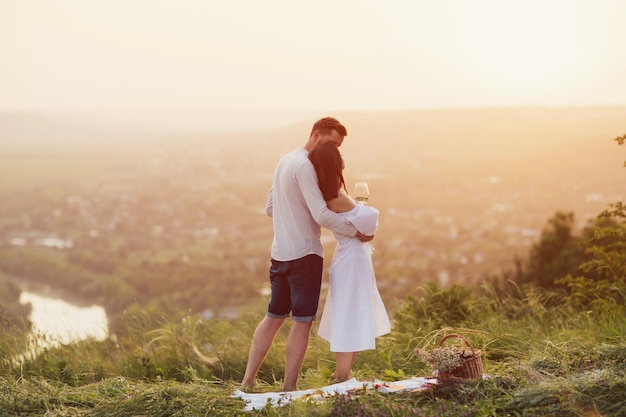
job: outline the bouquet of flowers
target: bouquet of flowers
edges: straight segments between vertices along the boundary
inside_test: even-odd
[[[443,347],[438,347],[429,352],[423,349],[416,348],[413,353],[421,359],[429,364],[435,373],[442,372],[450,372],[461,366],[463,362],[461,357],[462,353],[459,352],[457,348],[448,346]]]
[[[419,358],[428,363],[437,377],[441,379],[452,379],[459,378],[463,379],[476,378],[482,378],[483,371],[481,357],[481,351],[472,348],[468,341],[463,336],[456,334],[449,334],[443,338],[435,349],[428,351],[418,348],[414,348],[414,354]],[[465,341],[466,347],[452,346],[443,346],[443,342],[450,337],[458,337]]]

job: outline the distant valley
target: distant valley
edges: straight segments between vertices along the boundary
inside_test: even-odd
[[[71,249],[35,249],[56,251],[57,262],[67,262],[98,277],[117,276],[115,281],[130,286],[128,295],[143,288],[136,270],[142,262],[171,263],[180,286],[164,285],[146,291],[146,297],[159,297],[176,287],[181,303],[199,310],[245,304],[254,299],[267,283],[266,271],[272,234],[270,220],[262,212],[275,163],[281,155],[305,143],[313,120],[294,119],[292,124],[250,132],[198,133],[145,133],[119,125],[62,121],[44,115],[0,114],[0,251],[7,261],[44,236],[74,243]],[[515,257],[524,258],[549,218],[559,211],[574,212],[579,228],[615,201],[623,201],[626,195],[626,150],[616,145],[612,138],[626,133],[626,108],[552,108],[425,110],[378,113],[334,113],[349,129],[341,151],[347,161],[345,175],[351,192],[356,181],[368,181],[372,195],[369,203],[381,209],[380,228],[375,238],[374,260],[381,292],[388,301],[402,298],[424,282],[436,280],[446,285],[456,282],[478,284],[487,277],[511,271]],[[220,289],[219,298],[199,298],[197,291],[208,291],[233,276],[232,287]],[[81,289],[95,297],[105,278],[93,278],[99,286]],[[324,231],[328,260],[333,248],[332,234]],[[20,238],[27,239],[25,247],[12,245]],[[10,274],[16,271],[0,264],[0,269]],[[202,271],[190,272],[195,262]]]

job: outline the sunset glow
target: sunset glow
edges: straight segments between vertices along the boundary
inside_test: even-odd
[[[313,3],[273,0],[266,2],[165,1],[129,0],[92,1],[68,0],[42,2],[31,0],[0,0],[0,51],[4,57],[0,72],[0,110],[93,110],[149,112],[154,111],[190,112],[211,109],[316,111],[464,107],[624,105],[626,61],[623,44],[626,34],[626,3],[618,0],[527,1],[477,0],[362,2],[353,0],[334,2],[327,0]]]

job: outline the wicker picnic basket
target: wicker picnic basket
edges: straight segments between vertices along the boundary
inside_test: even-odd
[[[442,347],[443,343],[450,338],[458,338],[464,341],[465,345],[469,348],[469,351],[465,349],[459,349],[459,354],[462,361],[462,365],[452,370],[453,371],[443,372],[439,371],[437,377],[439,380],[448,381],[462,380],[482,378],[483,376],[483,366],[481,356],[481,351],[473,348],[469,341],[463,336],[454,332],[443,337],[437,347]]]

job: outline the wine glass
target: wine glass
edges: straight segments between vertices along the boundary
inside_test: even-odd
[[[355,185],[355,200],[359,203],[363,203],[363,204],[367,203],[370,194],[367,182],[357,182]]]

